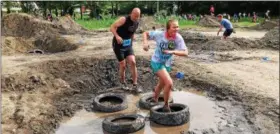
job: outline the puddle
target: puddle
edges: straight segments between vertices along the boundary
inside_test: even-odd
[[[204,97],[202,93],[196,94],[184,91],[173,91],[172,94],[175,103],[180,103],[185,104],[189,107],[190,111],[190,122],[180,126],[165,126],[159,125],[146,120],[145,127],[134,134],[179,134],[183,132],[181,131],[187,132],[188,130],[195,131],[210,129],[217,131],[218,127],[218,122],[221,122],[221,111],[214,101],[212,101],[208,98]],[[109,134],[102,129],[102,121],[107,117],[116,114],[131,113],[135,113],[140,114],[146,117],[149,116],[149,110],[145,110],[138,108],[138,101],[140,97],[132,95],[128,95],[128,109],[121,111],[112,113],[90,112],[85,111],[87,110],[82,110],[76,113],[71,119],[60,124],[60,127],[57,129],[56,134]],[[116,122],[122,122],[129,121],[129,119],[124,120],[120,120]]]

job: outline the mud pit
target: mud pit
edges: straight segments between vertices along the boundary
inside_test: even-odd
[[[111,47],[111,33],[100,33],[95,35],[84,35],[85,42],[84,46],[74,51],[49,55],[27,56],[3,56],[2,61],[3,65],[2,70],[2,113],[2,129],[4,133],[36,133],[40,134],[49,133],[53,133],[68,120],[79,110],[84,110],[84,112],[78,112],[77,115],[86,116],[93,113],[91,104],[93,99],[97,94],[107,92],[124,92],[121,90],[115,90],[109,89],[118,85],[117,61],[114,56]],[[209,54],[209,47],[201,52],[201,47],[197,47],[197,51],[191,50],[190,58],[175,58],[174,68],[171,74],[174,75],[178,71],[183,71],[185,74],[185,78],[181,80],[174,79],[175,89],[191,92],[202,92],[207,100],[218,107],[219,112],[214,112],[215,114],[222,115],[215,124],[204,124],[204,129],[196,128],[192,128],[194,123],[199,120],[195,118],[190,122],[189,127],[187,123],[179,129],[185,133],[188,127],[190,132],[197,133],[264,133],[273,134],[279,131],[279,78],[278,74],[279,58],[279,51],[258,49],[250,47],[241,47],[234,51],[228,49],[220,51],[213,51],[214,55]],[[156,78],[151,72],[149,68],[149,56],[154,51],[144,52],[141,47],[141,39],[136,41],[134,47],[137,58],[137,62],[139,77],[139,83],[146,92],[150,92],[156,84]],[[171,133],[179,128],[162,127],[150,124],[154,128],[154,132],[160,132],[168,129]],[[102,131],[100,126],[93,122],[89,122],[91,128]],[[131,112],[139,111],[135,105],[138,99],[132,100],[136,102],[132,103],[128,106],[134,108]],[[190,107],[193,105],[197,105],[199,101],[186,101]],[[78,35],[67,35],[67,39],[74,38],[82,38]],[[265,61],[260,60],[266,55],[271,60]],[[72,126],[71,131],[75,132],[81,129]],[[195,112],[193,114],[208,115],[203,113]],[[184,97],[190,99],[192,95],[189,96],[184,94]],[[150,42],[152,50],[154,43]],[[197,42],[201,40],[193,40],[193,42]],[[130,76],[129,71],[125,75]],[[204,102],[202,106],[208,106]],[[100,117],[104,119],[105,115]],[[140,38],[141,34],[136,37]],[[220,49],[217,44],[217,49]],[[104,56],[107,58],[100,58]],[[194,107],[189,110],[195,109]]]

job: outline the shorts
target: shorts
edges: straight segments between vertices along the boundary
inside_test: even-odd
[[[167,67],[164,63],[159,63],[152,61],[151,62],[151,68],[154,74],[155,73],[156,73],[160,70],[164,69],[165,68],[169,73],[171,71],[171,67]]]
[[[125,60],[123,59],[127,59],[125,58],[130,55],[134,55],[134,52],[132,46],[127,47],[123,47],[115,42],[116,41],[113,41],[113,45],[112,46],[117,59],[118,59],[119,62]]]
[[[224,33],[223,32],[223,36],[226,36],[227,37],[231,35],[233,31],[233,29],[226,29]]]

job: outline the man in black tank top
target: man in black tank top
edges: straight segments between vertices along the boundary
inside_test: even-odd
[[[133,89],[138,92],[142,92],[141,88],[137,86],[137,71],[135,58],[134,53],[132,46],[132,42],[134,38],[134,34],[136,30],[138,27],[138,21],[140,17],[140,12],[141,12],[139,8],[134,8],[130,14],[129,16],[124,17],[120,17],[117,21],[112,24],[110,30],[114,35],[112,43],[113,49],[117,58],[119,62],[119,67],[120,77],[122,85],[123,88],[127,90],[129,89],[126,85],[125,79],[125,75],[126,61],[130,65],[130,69],[132,74],[133,84]]]

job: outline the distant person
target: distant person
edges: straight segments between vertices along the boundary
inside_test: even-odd
[[[252,22],[256,23],[257,17],[256,13],[254,11],[253,14]]]
[[[201,20],[203,17],[204,16],[200,14],[199,16],[199,20]]]
[[[267,10],[266,14],[265,12],[265,19],[271,20],[270,19],[269,15],[270,11],[270,10]]]
[[[196,21],[197,16],[194,14],[193,17],[193,21]]]
[[[234,17],[234,22],[238,22],[238,17],[237,13],[234,13],[233,19]]]
[[[52,22],[53,18],[51,14],[48,14],[47,16],[47,20],[51,22]]]
[[[252,17],[251,16],[250,12],[249,14],[248,12],[248,18]]]
[[[231,22],[227,19],[223,18],[224,17],[220,14],[216,17],[218,17],[218,21],[220,22],[220,28],[218,32],[217,31],[217,35],[219,35],[219,32],[222,31],[223,27],[225,28],[225,32],[223,34],[223,39],[226,40],[226,38],[230,36],[232,34],[233,30],[233,26]]]
[[[214,13],[215,10],[213,5],[211,5],[210,8],[210,15],[212,16],[216,15]]]
[[[246,17],[246,13],[244,12],[243,14],[243,18],[245,18]]]
[[[231,19],[230,14],[227,14],[227,19],[230,20]]]
[[[137,81],[138,74],[137,71],[135,57],[132,45],[133,45],[133,40],[135,36],[136,35],[134,35],[138,27],[141,12],[139,8],[135,8],[131,11],[130,15],[121,17],[112,24],[110,30],[113,34],[114,35],[112,43],[114,53],[115,53],[116,57],[119,62],[119,70],[120,80],[123,89],[127,90],[129,89],[127,86],[125,79],[125,74],[126,64],[130,64],[130,70],[132,75],[133,85],[132,89],[138,93],[142,92],[142,89],[138,86]]]
[[[240,18],[241,20],[242,14],[240,11],[238,15],[240,21]]]

